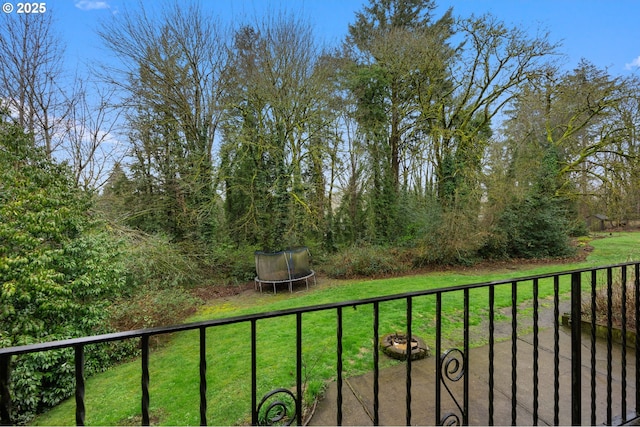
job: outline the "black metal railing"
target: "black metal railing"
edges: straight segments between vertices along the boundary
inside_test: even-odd
[[[410,338],[420,325],[416,319],[415,302],[427,298],[435,299],[434,311],[426,316],[433,323],[435,356],[434,380],[432,386],[433,409],[428,418],[416,418],[413,410],[429,397],[414,396],[419,364],[407,354],[402,381],[406,384],[406,398],[402,410],[406,424],[571,424],[632,423],[640,412],[640,341],[629,348],[627,334],[640,334],[640,263],[631,262],[622,264],[406,293],[178,325],[0,349],[0,421],[4,424],[12,424],[11,379],[12,359],[24,354],[74,348],[76,420],[77,425],[84,425],[87,408],[85,404],[85,347],[92,344],[141,339],[140,377],[142,425],[150,424],[150,381],[149,366],[151,338],[183,331],[199,330],[199,391],[200,423],[206,426],[208,413],[207,358],[210,347],[207,342],[207,330],[233,324],[250,324],[250,350],[251,423],[280,422],[303,424],[303,317],[315,312],[333,312],[336,317],[335,425],[350,421],[344,419],[344,341],[346,333],[343,323],[346,308],[371,307],[371,327],[372,359],[372,403],[371,424],[383,424],[381,404],[386,398],[382,394],[380,380],[382,367],[378,349],[381,308],[384,302],[403,301],[406,307],[406,335]],[[295,316],[295,385],[285,384],[259,399],[257,357],[261,350],[258,345],[256,326],[258,321],[275,321],[286,316]],[[445,298],[462,293],[461,338],[453,343],[450,334],[444,337],[443,324],[450,314]],[[486,319],[470,319],[471,297],[487,300]],[[596,304],[601,292],[605,293],[605,337],[599,337]],[[561,313],[566,308],[570,314],[569,329],[562,329]],[[505,303],[497,301],[497,291],[511,299]],[[635,326],[627,327],[628,315],[635,316]],[[286,396],[294,405],[287,405],[277,396]],[[552,386],[541,388],[542,379],[547,382],[552,378]],[[619,305],[614,300],[614,289],[621,297]],[[470,337],[479,330],[486,331],[486,335]],[[590,319],[586,324],[581,321],[585,313]],[[540,297],[542,283],[548,291]]]

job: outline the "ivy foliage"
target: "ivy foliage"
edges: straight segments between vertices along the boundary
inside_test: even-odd
[[[7,347],[108,332],[107,307],[111,298],[122,291],[126,284],[126,276],[121,266],[119,245],[109,234],[105,227],[91,212],[91,195],[76,189],[69,168],[49,159],[19,127],[0,120],[0,346]],[[45,407],[55,405],[73,392],[72,355],[54,351],[14,358],[12,368],[13,417],[20,422],[28,421],[29,417]],[[105,367],[113,349],[90,348],[87,353],[88,371]]]

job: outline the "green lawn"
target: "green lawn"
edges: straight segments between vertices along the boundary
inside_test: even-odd
[[[571,264],[530,266],[525,268],[484,271],[471,268],[452,272],[443,272],[378,280],[326,281],[307,292],[270,294],[247,294],[210,304],[189,320],[194,321],[366,298],[376,296],[512,278],[640,259],[640,233],[615,233],[592,241],[593,251],[585,262]],[[169,343],[150,354],[150,399],[152,422],[165,425],[195,425],[199,424],[198,331],[174,334]],[[216,425],[246,424],[250,422],[250,383],[249,324],[224,326],[208,330],[208,423]],[[140,424],[140,363],[137,359],[86,380],[86,423],[92,425]],[[295,317],[262,320],[257,323],[258,341],[258,396],[278,387],[291,388],[295,383]],[[326,382],[336,377],[336,312],[310,312],[303,316],[303,374],[312,396],[319,393]],[[345,308],[343,340],[345,375],[356,375],[372,369],[372,307]],[[462,299],[460,294],[443,296],[443,338],[452,343],[460,341],[462,334]],[[413,332],[424,337],[433,337],[435,297],[429,296],[414,299]],[[406,310],[404,301],[394,301],[380,304],[380,334],[405,329]],[[41,425],[74,425],[75,402],[70,399],[34,421]],[[470,293],[471,324],[479,324],[489,311],[487,290],[475,290]],[[496,289],[496,307],[508,307],[511,303],[509,286]],[[524,283],[518,289],[519,301],[531,300],[531,285]],[[553,284],[549,281],[540,281],[540,296],[551,295]],[[383,365],[395,363],[386,358],[380,358]],[[476,345],[484,344],[482,339],[472,342]],[[433,347],[433,339],[426,342]]]

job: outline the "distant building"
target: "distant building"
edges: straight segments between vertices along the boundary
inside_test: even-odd
[[[595,214],[587,217],[586,219],[588,228],[593,231],[602,231],[606,229],[605,221],[609,221],[611,229],[613,226],[610,219],[606,215],[600,214]]]

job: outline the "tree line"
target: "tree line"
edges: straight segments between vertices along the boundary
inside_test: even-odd
[[[275,250],[304,243],[329,254],[354,245],[387,245],[418,248],[428,262],[455,262],[467,257],[513,255],[520,244],[531,245],[529,232],[515,229],[536,214],[546,216],[537,228],[557,227],[560,235],[577,232],[588,215],[599,213],[622,221],[639,215],[637,166],[638,78],[612,76],[583,59],[573,71],[561,68],[561,49],[548,33],[511,28],[491,15],[456,17],[452,8],[437,16],[435,0],[372,0],[356,14],[340,46],[323,46],[307,20],[282,11],[230,27],[195,3],[169,5],[119,14],[103,24],[97,33],[115,60],[98,67],[91,80],[73,80],[68,88],[55,83],[63,70],[50,16],[22,16],[4,27],[1,85],[4,99],[17,122],[35,137],[46,153],[71,164],[77,187],[99,191],[108,215],[129,227],[160,235],[205,255],[215,245]],[[543,215],[538,208],[523,209],[536,191],[555,207]],[[126,152],[109,151],[107,141],[117,135]],[[517,244],[514,232],[526,240]]]
[[[555,179],[544,188],[545,196],[563,205],[564,214],[552,214],[548,220],[576,224],[590,214],[601,213],[620,220],[638,216],[636,152],[638,120],[638,79],[615,77],[584,60],[571,72],[559,67],[560,47],[545,33],[534,34],[502,23],[490,15],[456,18],[452,8],[437,17],[435,0],[374,0],[357,12],[341,46],[323,47],[307,20],[282,11],[230,28],[194,3],[124,13],[103,24],[98,34],[116,60],[98,70],[103,96],[98,106],[78,119],[84,101],[77,82],[75,96],[62,96],[48,82],[59,67],[57,45],[44,43],[52,26],[46,17],[22,17],[2,45],[14,55],[3,56],[3,90],[21,125],[35,134],[48,153],[65,148],[65,159],[72,164],[78,185],[96,186],[100,181],[86,169],[100,161],[113,167],[101,191],[113,214],[132,227],[169,236],[172,241],[208,246],[224,241],[234,245],[274,250],[303,243],[332,252],[353,244],[412,245],[433,253],[433,261],[454,261],[464,253],[484,252],[509,237],[502,217],[541,187],[542,159],[555,162]],[[116,123],[128,144],[125,157],[101,159],[96,149]],[[11,71],[26,70],[28,78]],[[114,122],[106,122],[108,109]],[[21,39],[24,49],[14,48]]]

